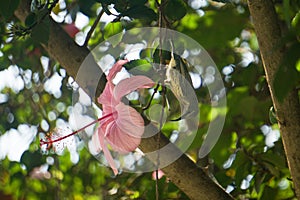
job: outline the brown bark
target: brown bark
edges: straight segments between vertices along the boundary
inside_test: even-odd
[[[75,77],[80,69],[81,65],[85,64],[91,68],[80,74],[85,74],[86,75],[76,82],[92,97],[96,94],[96,98],[99,95],[105,86],[106,80],[103,75],[98,84],[97,91],[90,91],[88,88],[88,82],[84,79],[89,79],[96,74],[102,74],[101,70],[91,55],[89,50],[85,47],[78,46],[63,30],[58,24],[51,20],[50,35],[48,45],[43,45],[51,57],[57,60],[66,70],[70,76]],[[202,169],[198,168],[184,153],[180,158],[170,165],[163,169],[166,175],[188,196],[192,199],[199,199],[203,200],[214,199],[232,199],[232,197],[228,194],[218,185],[206,176]],[[143,139],[140,147],[142,151],[154,151],[157,146],[157,136],[151,138]],[[23,22],[28,14],[29,1],[22,0],[20,5],[14,14]],[[163,146],[170,141],[168,139],[162,136],[160,146]],[[174,145],[172,151],[176,152],[180,151]]]
[[[281,134],[289,167],[297,196],[300,198],[300,125],[300,107],[298,94],[296,88],[287,95],[283,102],[279,101],[274,94],[274,89],[273,84],[275,75],[284,56],[285,48],[278,48],[282,37],[278,19],[272,0],[248,0],[248,4],[251,15],[258,40],[262,59],[267,80],[273,103],[277,116]]]
[[[195,163],[188,158],[184,153],[179,159],[167,166],[162,169],[168,178],[184,192],[188,195],[191,200],[226,200],[233,199],[230,194],[226,193],[218,184],[208,177],[204,171],[200,168],[195,165]],[[155,152],[157,149],[158,133],[154,136],[149,138],[144,138],[141,143],[139,147],[145,152]],[[160,163],[166,160],[174,155],[178,155],[182,154],[180,150],[174,145],[172,145],[169,150],[170,154],[160,154]],[[161,148],[169,144],[169,141],[162,133],[159,139]],[[150,133],[157,132],[155,127],[150,125],[146,131],[150,131]],[[147,157],[154,163],[156,163],[157,156],[154,155],[153,157]]]
[[[0,191],[0,199],[3,200],[13,200],[13,196],[11,195],[5,194],[1,192],[3,191]]]

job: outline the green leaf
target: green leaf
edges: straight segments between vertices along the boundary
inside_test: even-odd
[[[45,17],[46,19],[48,14],[49,16],[49,10],[46,8],[45,8],[38,10],[36,13],[36,19],[38,23],[39,23],[44,20],[46,20]]]
[[[131,0],[128,2],[130,6],[142,5],[146,4],[148,0]]]
[[[232,168],[236,168],[236,172],[235,179],[236,185],[240,186],[242,182],[246,177],[248,175],[251,173],[251,169],[252,163],[250,159],[248,159],[247,155],[242,151],[238,151],[236,155],[236,158],[234,162],[233,163]]]
[[[33,24],[37,22],[37,17],[35,13],[31,13],[26,17],[25,21],[25,25],[28,27],[32,26]]]
[[[300,73],[296,70],[296,65],[298,61],[300,49],[300,44],[296,41],[287,51],[279,68],[275,75],[275,78],[273,83],[275,96],[279,99],[278,100],[282,102],[287,95],[292,89],[296,87],[296,86],[299,82]]]
[[[166,60],[167,61],[171,60],[171,52],[166,50],[161,50],[161,54],[163,55],[161,55],[163,59],[163,64],[166,64]],[[154,52],[153,55],[153,62],[156,63],[160,63],[160,47],[157,47]]]
[[[262,73],[259,69],[253,62],[246,67],[236,67],[235,71],[232,75],[232,79],[236,86],[244,85],[247,86],[252,87],[256,84],[257,84],[259,77],[263,76],[262,75]]]
[[[254,184],[255,189],[258,194],[261,188],[261,186],[265,179],[266,175],[264,171],[261,170],[259,171],[255,174],[254,181],[255,181]]]
[[[278,193],[278,189],[272,188],[266,185],[264,188],[264,190],[260,199],[261,200],[267,200],[276,199],[277,193]]]
[[[263,153],[265,154],[260,154],[257,158],[261,159],[263,161],[271,163],[271,164],[280,169],[286,169],[287,167],[287,165],[284,157],[279,155],[275,153]]]
[[[236,140],[232,134],[231,135],[227,134],[221,134],[219,139],[218,141],[210,153],[211,158],[215,160],[214,161],[218,166],[222,166],[226,161],[232,153],[229,149],[230,147],[231,146],[236,144]],[[233,163],[234,166],[238,166],[247,161],[247,157],[246,157],[243,152],[243,155],[239,155],[242,153],[238,151],[236,159]],[[200,112],[202,112],[201,109],[203,107],[200,107]]]
[[[123,30],[123,26],[122,26],[121,22],[112,22],[108,24],[107,24],[104,29],[104,38],[105,40],[109,39],[109,41],[112,45],[114,47],[122,40],[123,34],[121,34],[122,30]]]
[[[156,13],[151,9],[150,8],[143,5],[137,5],[130,8],[121,14],[123,16],[127,16],[131,18],[138,19],[142,19],[146,20],[151,21],[156,19]]]
[[[236,170],[235,181],[236,185],[240,186],[242,182],[247,176],[251,172],[250,168],[251,170],[251,164],[252,166],[251,162],[247,162],[239,166]]]
[[[194,138],[193,137],[193,141],[189,147],[189,150],[196,149],[196,148],[200,148],[203,142],[203,140],[204,136],[207,131],[208,127],[208,125],[205,125],[207,126],[200,128],[202,129],[198,129],[196,134]]]
[[[174,20],[174,21],[182,19],[186,14],[187,12],[187,7],[184,1],[180,0],[169,0],[165,7],[164,11],[166,15],[169,19]]]
[[[94,16],[95,14],[95,12],[93,10],[93,6],[96,2],[93,0],[79,0],[78,3],[79,7],[79,11],[86,15],[87,16]]]
[[[155,73],[153,67],[151,63],[144,59],[140,59],[138,60],[133,60],[123,66],[132,74],[135,75],[143,75],[148,77],[155,81],[156,80],[159,78],[154,75],[158,73]]]
[[[43,158],[40,152],[36,151],[34,152],[26,151],[22,154],[20,162],[26,166],[28,172],[30,172],[32,169],[41,165],[44,164]]]
[[[232,3],[232,0],[212,0],[216,2],[227,3]]]
[[[107,5],[115,3],[115,0],[93,0],[100,3],[102,3],[107,4]]]
[[[129,8],[128,6],[128,2],[123,0],[116,0],[116,2],[114,4],[114,9],[119,13],[123,13]]]
[[[262,163],[267,170],[268,168],[268,170],[270,173],[271,174],[276,177],[279,177],[280,176],[280,172],[278,168],[272,164],[268,162],[264,162]]]
[[[9,19],[14,13],[14,12],[17,8],[19,4],[20,0],[0,0],[0,16],[1,14],[4,18]]]
[[[138,67],[140,70],[141,71],[147,72],[148,71],[152,68],[152,66],[147,60],[143,59],[138,59],[140,60],[133,60],[124,65],[124,68],[125,66],[127,70],[132,70]]]
[[[49,39],[50,29],[50,21],[48,17],[46,17],[35,26],[33,27],[31,37],[32,35],[33,40],[39,43],[47,44]]]
[[[144,58],[150,60],[152,60],[152,53],[153,49],[151,48],[146,48],[140,51],[140,58]]]
[[[300,11],[298,11],[298,13],[293,17],[295,18],[293,18],[291,23],[292,27],[295,31],[298,36],[300,35]]]
[[[108,39],[108,38],[121,32],[123,29],[121,22],[112,22],[108,24],[107,24],[104,29],[104,39]]]

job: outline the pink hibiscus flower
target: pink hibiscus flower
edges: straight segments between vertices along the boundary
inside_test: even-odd
[[[92,140],[98,149],[103,150],[104,155],[116,175],[118,172],[117,168],[110,152],[108,149],[107,144],[109,144],[113,150],[122,153],[127,153],[136,149],[140,143],[142,135],[144,131],[144,121],[140,114],[134,109],[121,101],[122,97],[138,89],[153,87],[155,83],[149,78],[145,76],[133,76],[120,81],[117,85],[114,85],[112,81],[118,72],[122,69],[122,65],[126,64],[128,60],[120,60],[111,69],[107,77],[107,83],[103,92],[99,97],[98,101],[103,107],[103,116],[109,116],[100,123],[96,133],[93,135]]]
[[[45,145],[47,150],[53,147],[54,142],[63,148],[66,145],[61,141],[82,131],[86,128],[98,122],[100,122],[96,132],[92,137],[92,140],[98,150],[102,150],[107,160],[115,175],[118,173],[117,168],[108,147],[110,144],[111,149],[120,153],[127,153],[136,149],[140,143],[142,135],[144,131],[144,121],[140,114],[134,109],[121,101],[122,97],[138,89],[154,87],[155,83],[152,80],[145,76],[135,76],[122,80],[115,86],[112,81],[116,75],[122,68],[122,66],[128,62],[127,60],[120,60],[111,69],[107,77],[107,83],[103,92],[99,97],[98,101],[103,107],[102,117],[90,123],[76,131],[64,136],[63,136],[57,131],[47,134],[45,140],[40,138],[40,143],[41,147]]]

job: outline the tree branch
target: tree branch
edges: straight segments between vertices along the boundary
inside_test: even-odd
[[[232,200],[233,198],[230,194],[226,193],[219,184],[210,179],[202,169],[196,166],[194,162],[187,157],[184,153],[179,159],[162,169],[168,178],[184,192],[192,200]],[[148,138],[144,138],[141,143],[139,147],[144,153],[157,151],[157,143],[159,135],[157,133],[155,136]],[[169,150],[170,154],[160,154],[160,162],[162,163],[167,160],[174,155],[180,155],[183,153],[175,145],[171,145]],[[160,134],[160,148],[170,144],[170,142],[164,134]],[[150,124],[146,128],[145,132],[149,131],[150,133],[157,132],[157,128]],[[153,154],[153,157],[148,157],[153,163],[157,163],[157,156]]]
[[[66,70],[68,74],[74,78],[76,77],[79,69],[82,65],[86,65],[84,73],[81,73],[80,79],[76,79],[76,81],[85,92],[91,97],[98,97],[103,89],[106,83],[106,79],[100,68],[95,61],[87,47],[77,45],[59,25],[50,18],[50,33],[48,43],[48,45],[42,45],[46,49],[50,56],[60,63]],[[15,15],[22,21],[24,22],[29,13],[30,1],[25,0],[20,2],[19,8],[15,11]],[[98,80],[89,80],[96,75],[94,74],[103,74],[100,79],[99,84],[98,84]],[[97,91],[89,89],[92,88],[88,86],[91,84],[98,85]]]
[[[168,177],[191,199],[201,199],[205,200],[218,199],[229,200],[233,198],[223,190],[220,186],[215,183],[204,173],[202,169],[198,168],[184,153],[179,159],[165,168],[163,170]],[[85,78],[88,79],[96,74],[103,74],[99,66],[98,66],[89,50],[85,47],[78,46],[64,31],[58,24],[51,20],[49,41],[47,45],[43,45],[51,57],[57,60],[66,70],[70,76],[75,77],[80,69],[81,65],[86,65],[90,68],[81,74],[85,74]],[[91,96],[99,96],[105,85],[106,81],[105,76],[102,76],[100,80],[96,91],[90,91],[86,80],[76,80],[79,85]],[[24,22],[29,12],[30,1],[26,0],[20,2],[20,7],[16,10],[15,14],[20,20]],[[157,136],[145,139],[143,139],[140,146],[141,150],[146,152],[151,151],[155,151],[157,146]],[[162,137],[160,147],[164,146],[165,144],[170,143],[166,137]],[[173,146],[172,151],[176,152],[181,151],[174,146]],[[92,84],[96,84],[91,82],[90,82]]]
[[[296,194],[300,199],[300,121],[300,107],[298,94],[296,88],[287,95],[283,102],[279,101],[274,94],[273,81],[284,56],[285,48],[279,48],[279,45],[282,41],[282,37],[278,19],[272,0],[248,0],[249,9],[252,16],[254,26],[258,40],[259,46],[268,84],[277,117],[288,163],[294,184]]]

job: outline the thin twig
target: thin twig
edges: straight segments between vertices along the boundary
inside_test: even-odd
[[[104,11],[103,7],[102,9],[99,13],[97,17],[92,26],[87,35],[84,43],[83,46],[87,46],[90,39],[100,20],[105,11]]]
[[[155,86],[154,91],[150,98],[150,99],[147,104],[143,107],[142,108],[143,110],[147,110],[150,106],[155,94],[157,93],[160,85],[159,82],[156,87]]]

